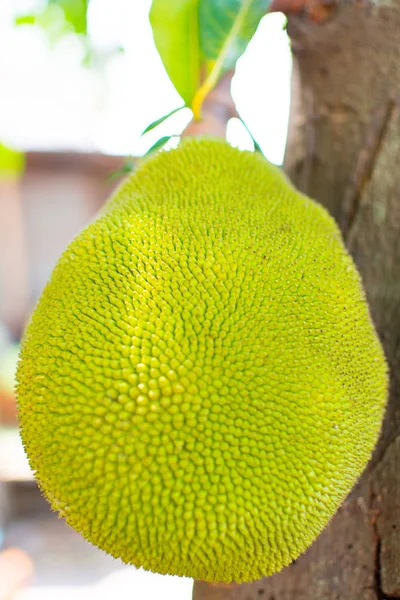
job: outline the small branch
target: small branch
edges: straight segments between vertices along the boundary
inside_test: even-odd
[[[334,12],[344,0],[272,0],[270,8],[268,12],[281,12],[287,15],[296,15],[303,14],[306,20],[312,23],[321,24],[325,22],[331,18]]]
[[[202,110],[202,117],[200,121],[192,120],[183,132],[182,137],[212,136],[225,138],[226,134],[227,124],[230,119],[238,116],[234,102],[231,93],[231,83],[234,73],[234,69],[224,75],[216,86],[205,99]]]
[[[307,0],[272,0],[268,13],[273,12],[281,12],[285,14],[297,14],[301,12],[304,8]]]

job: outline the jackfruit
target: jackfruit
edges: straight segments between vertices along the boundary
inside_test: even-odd
[[[60,259],[32,317],[25,336],[18,371],[18,391],[22,439],[41,488],[51,504],[84,538],[124,561],[156,572],[190,576],[204,581],[245,582],[274,573],[300,555],[320,533],[364,469],[378,436],[386,399],[387,377],[383,353],[371,321],[360,280],[333,219],[315,202],[296,191],[283,173],[260,155],[236,150],[220,140],[191,140],[145,161],[135,174],[128,178],[96,219],[70,245]]]

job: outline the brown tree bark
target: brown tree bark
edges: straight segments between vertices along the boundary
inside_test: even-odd
[[[400,0],[380,0],[369,3],[344,4],[326,24],[313,25],[302,15],[290,17],[288,25],[294,57],[291,113],[285,167],[294,182],[300,189],[326,206],[341,225],[347,245],[360,270],[375,323],[384,346],[391,374],[390,399],[380,441],[367,470],[328,526],[306,553],[291,565],[276,575],[251,584],[223,587],[195,582],[193,600],[376,600],[400,598]]]

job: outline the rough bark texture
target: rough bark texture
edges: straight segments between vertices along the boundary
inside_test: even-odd
[[[197,582],[194,587],[193,600],[377,600],[400,598],[400,0],[381,0],[373,4],[361,3],[343,6],[327,24],[314,26],[300,16],[290,17],[288,29],[292,42],[294,61],[291,114],[285,168],[299,188],[325,205],[340,223],[348,246],[361,272],[375,323],[385,348],[391,375],[391,394],[380,442],[368,468],[358,484],[325,530],[306,553],[279,574],[255,583],[238,586],[218,587]]]

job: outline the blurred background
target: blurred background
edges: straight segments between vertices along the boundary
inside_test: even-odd
[[[154,131],[140,135],[147,125],[183,103],[170,82],[154,45],[148,18],[151,0],[1,0],[0,5],[0,600],[36,600],[93,599],[117,593],[119,599],[162,598],[180,600],[190,599],[192,582],[184,579],[160,576],[125,566],[87,543],[53,514],[41,496],[33,479],[19,438],[14,390],[14,376],[21,336],[30,313],[56,261],[67,244],[94,215],[118,183],[127,157],[140,157],[163,135],[178,135],[192,118],[189,109],[182,110]],[[239,112],[267,158],[278,164],[282,162],[288,121],[291,61],[288,39],[284,30],[285,19],[280,13],[263,17],[258,30],[238,64],[233,83],[233,95]],[[228,141],[242,149],[253,149],[252,140],[240,120],[232,119],[228,126]]]

